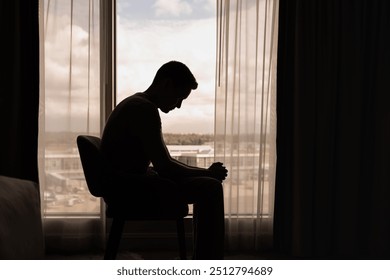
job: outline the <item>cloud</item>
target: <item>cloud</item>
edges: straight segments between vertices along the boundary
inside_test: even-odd
[[[117,28],[117,79],[118,101],[138,91],[144,91],[150,84],[158,68],[164,63],[170,60],[178,60],[187,64],[197,78],[199,86],[183,104],[182,108],[166,115],[161,113],[163,124],[164,132],[183,133],[212,133],[213,129],[214,110],[215,42],[215,18],[189,18],[184,20],[173,18],[166,20],[154,20],[124,16],[118,17]],[[65,13],[50,17],[45,44],[45,77],[46,129],[51,130],[63,130],[69,129],[81,131],[86,127],[88,113],[94,130],[98,130],[100,121],[99,90],[99,41],[97,37],[90,42],[96,42],[90,51],[88,45],[88,29],[78,16],[73,22],[72,81],[71,91],[69,91],[70,35],[70,17]],[[171,15],[175,13],[183,14],[192,10],[187,8],[187,1],[155,1],[155,9],[165,7],[165,11],[171,11]],[[88,84],[88,55],[91,50],[91,78]]]
[[[182,0],[157,0],[153,6],[155,10],[155,15],[158,16],[169,15],[177,17],[183,15],[190,15],[192,12],[192,8],[190,4]]]
[[[45,67],[45,85],[44,89],[45,101],[45,126],[48,131],[65,131],[69,130],[80,131],[85,131],[87,126],[88,114],[89,116],[91,130],[98,131],[100,115],[99,78],[98,38],[98,34],[91,35],[91,48],[88,47],[88,33],[86,29],[80,26],[80,21],[74,22],[72,33],[72,51],[70,48],[70,20],[69,16],[63,15],[57,15],[46,30],[44,47],[45,51],[44,63]],[[90,60],[88,60],[88,53],[90,53]],[[72,56],[72,62],[70,59],[70,53]]]
[[[214,0],[194,0],[194,4],[197,5],[201,6],[205,11],[215,11],[216,7],[216,1]]]
[[[172,59],[184,62],[191,69],[199,84],[198,89],[193,92],[188,99],[184,101],[181,109],[173,111],[166,115],[162,113],[163,132],[171,132],[188,133],[192,132],[201,133],[213,133],[215,87],[215,19],[196,19],[183,21],[165,20],[146,21],[142,22],[122,19],[118,22],[117,29],[118,40],[117,44],[118,68],[117,75],[118,81],[117,88],[119,92],[118,101],[136,92],[145,90],[150,84],[158,68],[164,63]]]

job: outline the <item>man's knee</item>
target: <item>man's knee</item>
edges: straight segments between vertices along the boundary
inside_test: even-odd
[[[223,196],[223,186],[221,182],[213,178],[210,178],[210,180],[208,184],[208,192],[214,196]]]

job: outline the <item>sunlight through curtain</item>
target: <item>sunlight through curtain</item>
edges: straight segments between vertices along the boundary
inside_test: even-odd
[[[96,232],[103,232],[100,216],[100,201],[89,194],[84,178],[75,138],[80,134],[100,135],[100,93],[99,74],[99,0],[73,0],[69,1],[51,0],[41,0],[40,6],[41,74],[40,111],[39,152],[40,181],[42,197],[42,207],[46,240],[49,247],[64,248],[71,250],[73,245],[78,251],[84,247],[91,247],[98,238]]]
[[[217,0],[217,58],[215,124],[215,152],[216,160],[224,162],[229,171],[229,176],[224,184],[225,200],[225,211],[227,219],[226,231],[228,250],[245,249],[266,250],[271,246],[272,242],[274,203],[274,187],[276,160],[276,72],[278,0],[249,0],[241,1]]]

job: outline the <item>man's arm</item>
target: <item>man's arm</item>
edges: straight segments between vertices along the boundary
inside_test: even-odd
[[[204,176],[216,178],[218,180],[223,181],[227,175],[227,169],[220,163],[213,163],[208,169],[189,166],[172,158],[165,144],[161,130],[161,121],[157,109],[144,103],[144,106],[138,106],[137,109],[139,114],[137,120],[133,120],[132,124],[135,126],[146,153],[151,161],[155,170],[162,176],[169,177],[200,177]],[[133,114],[135,109],[131,107]]]
[[[227,175],[227,171],[225,167],[220,163],[215,163],[207,169],[187,165],[171,157],[163,139],[161,131],[158,136],[152,137],[149,140],[148,147],[150,147],[149,151],[149,155],[156,171],[161,175],[167,177],[199,177],[203,176],[212,177],[221,181],[225,179]]]
[[[210,177],[214,177],[219,179],[217,180],[223,181],[227,176],[228,171],[227,170],[223,165],[223,163],[219,162],[214,162],[207,170],[212,173],[214,174]],[[171,157],[171,160],[175,161],[178,164],[188,168],[201,170],[205,170],[205,168],[201,168],[193,166],[190,166],[175,159]]]

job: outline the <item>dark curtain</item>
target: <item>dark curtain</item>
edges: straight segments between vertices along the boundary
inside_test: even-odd
[[[0,175],[32,180],[38,182],[37,152],[38,132],[39,81],[39,43],[38,0],[15,0],[9,1],[1,0],[0,5],[0,17],[2,60],[1,66],[0,103],[0,119],[1,125],[0,148],[1,152],[0,161]]]
[[[390,257],[390,40],[390,1],[369,0],[365,1],[313,0],[280,0],[277,99],[277,168],[274,231],[275,248],[288,257],[320,259],[366,259]]]

